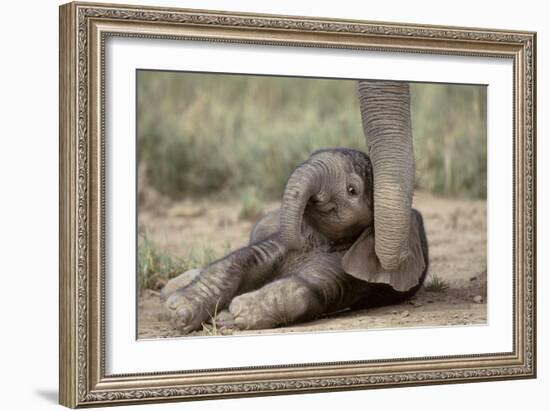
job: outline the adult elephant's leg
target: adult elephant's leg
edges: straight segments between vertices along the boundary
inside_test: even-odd
[[[259,243],[244,247],[213,263],[206,267],[191,281],[184,287],[173,292],[166,300],[166,306],[171,312],[174,323],[181,332],[187,333],[200,328],[205,321],[215,316],[216,312],[223,310],[238,292],[242,292],[256,285],[258,286],[270,280],[276,271],[277,265],[284,257],[287,250],[276,235]]]
[[[240,295],[231,302],[229,310],[237,327],[241,329],[265,329],[314,319],[325,313],[329,313],[350,305],[347,297],[353,293],[349,283],[355,280],[343,272],[339,263],[339,257],[329,254],[317,256],[304,264],[299,271],[269,283],[258,290]]]

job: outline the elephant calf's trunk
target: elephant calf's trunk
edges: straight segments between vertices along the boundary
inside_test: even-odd
[[[280,222],[282,239],[289,250],[296,250],[302,248],[304,244],[302,232],[303,215],[308,202],[312,196],[320,191],[321,183],[318,171],[312,164],[306,162],[297,168],[290,177],[287,183],[283,197],[282,202]]]

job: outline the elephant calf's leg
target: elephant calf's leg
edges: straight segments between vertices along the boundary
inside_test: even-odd
[[[243,294],[233,299],[229,307],[234,323],[241,329],[265,329],[293,323],[299,321],[306,321],[314,318],[323,313],[323,307],[316,294],[307,283],[296,276],[282,278],[270,283],[258,290]]]
[[[272,273],[277,262],[283,255],[286,250],[277,239],[272,238],[251,246],[248,246],[236,251],[224,258],[213,263],[205,268],[190,282],[186,286],[175,291],[167,298],[166,305],[171,312],[176,326],[181,332],[186,333],[199,329],[203,323],[212,318],[220,311],[227,307],[230,301],[247,282],[254,281],[259,281],[258,278],[269,278]]]
[[[160,292],[160,296],[163,301],[166,301],[169,296],[176,291],[187,286],[200,274],[201,270],[197,268],[187,271],[169,280]]]
[[[238,327],[242,329],[253,329],[270,328],[295,322],[312,320],[326,313],[330,313],[349,306],[354,300],[354,281],[358,281],[343,272],[339,264],[340,256],[331,254],[319,254],[303,265],[298,273],[292,275],[270,283],[258,290],[237,297],[231,302],[229,309]]]

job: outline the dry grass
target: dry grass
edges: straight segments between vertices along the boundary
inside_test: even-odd
[[[429,276],[429,278],[425,281],[424,285],[424,289],[427,291],[432,292],[437,292],[442,293],[446,291],[449,287],[449,283],[440,277],[434,274],[433,274]]]
[[[159,290],[171,279],[182,273],[191,269],[203,267],[209,264],[222,256],[215,253],[209,245],[199,244],[191,247],[183,258],[176,258],[165,253],[155,244],[145,236],[141,236],[138,242],[138,282],[140,289],[148,289]]]

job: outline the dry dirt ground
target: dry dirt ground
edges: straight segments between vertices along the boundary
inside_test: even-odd
[[[345,311],[311,322],[270,330],[239,331],[213,328],[209,325],[190,335],[213,335],[320,331],[357,329],[485,324],[487,318],[486,293],[487,287],[486,264],[486,201],[444,198],[421,192],[416,192],[413,206],[421,211],[424,218],[430,250],[430,266],[427,283],[433,275],[445,281],[449,287],[444,291],[435,292],[421,289],[413,299],[398,305],[357,311]],[[139,229],[164,251],[172,256],[183,256],[190,247],[198,242],[209,246],[221,252],[246,244],[253,223],[239,219],[240,207],[239,202],[200,203],[160,201],[151,209],[139,209]],[[138,338],[158,338],[179,336],[178,332],[172,328],[157,291],[145,290],[140,293],[138,300]],[[264,212],[276,208],[278,203],[264,207]]]

